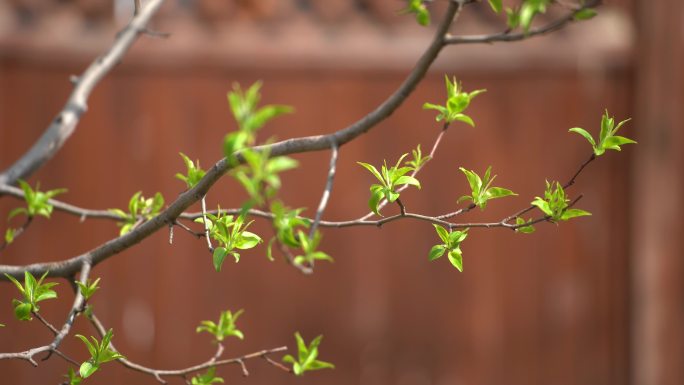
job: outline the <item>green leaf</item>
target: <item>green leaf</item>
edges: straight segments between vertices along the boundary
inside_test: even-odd
[[[358,164],[365,168],[375,176],[380,182],[384,184],[385,182],[384,178],[383,178],[378,170],[372,165],[367,163],[361,162],[357,162],[357,164]]]
[[[465,123],[471,126],[471,127],[475,127],[475,124],[473,120],[468,116],[464,114],[460,113],[454,115],[448,120],[452,121],[457,120]]]
[[[523,233],[532,233],[536,230],[535,229],[533,225],[529,225],[525,226],[522,226],[515,229],[516,232]],[[516,225],[523,225],[527,223],[529,222],[527,221],[526,221],[522,218],[517,216],[516,221]]]
[[[517,28],[520,24],[520,14],[518,10],[507,7],[506,6],[505,10],[507,17],[507,24],[510,30]]]
[[[200,326],[195,329],[197,333],[205,331],[213,335],[218,343],[222,341],[227,337],[232,336],[241,340],[244,339],[243,333],[237,328],[236,323],[237,320],[243,312],[242,309],[234,313],[229,310],[221,312],[218,324],[206,320],[201,322]]]
[[[74,370],[70,367],[68,370],[68,374],[63,377],[66,377],[68,382],[66,383],[69,385],[80,385],[83,379],[76,374]]]
[[[247,231],[243,231],[238,239],[234,245],[239,249],[250,249],[258,245],[262,240],[259,236],[253,233]]]
[[[383,187],[379,185],[372,185],[371,188],[371,197],[369,200],[368,205],[371,211],[377,215],[382,216],[378,210],[379,203],[382,199],[384,195],[383,192]],[[378,187],[374,189],[374,187]]]
[[[396,180],[395,185],[399,186],[402,185],[411,185],[417,187],[419,190],[421,187],[420,182],[414,177],[406,175],[400,177]]]
[[[575,217],[584,216],[589,216],[592,214],[588,212],[583,210],[577,209],[566,209],[562,215],[561,220],[568,220]]]
[[[79,369],[79,373],[82,378],[87,378],[97,371],[100,368],[96,365],[93,365],[91,362],[87,361],[82,363]]]
[[[489,3],[493,11],[497,13],[501,12],[502,8],[503,8],[502,1],[503,0],[488,0]]]
[[[322,334],[313,339],[311,343],[307,346],[300,334],[296,331],[295,338],[297,343],[298,353],[298,358],[296,359],[291,355],[285,355],[281,361],[292,364],[293,371],[296,375],[301,376],[307,371],[330,368],[334,368],[334,365],[328,362],[317,360],[318,352],[318,348],[322,340]]]
[[[211,366],[204,375],[198,375],[194,376],[191,380],[191,385],[210,385],[214,383],[224,383],[223,378],[215,376],[216,368]]]
[[[29,321],[32,319],[31,314],[33,307],[30,303],[26,303],[15,299],[12,301],[14,308],[14,314],[17,319],[21,321]]]
[[[575,12],[573,17],[575,21],[587,20],[592,18],[597,15],[597,11],[591,8],[583,8],[576,12]]]
[[[446,251],[446,247],[443,245],[436,245],[431,248],[431,249],[429,253],[429,260],[432,261],[437,259],[441,257]]]
[[[620,145],[629,144],[636,144],[637,142],[631,139],[625,137],[619,136],[609,136],[604,142],[605,148],[620,151]]]
[[[448,253],[448,258],[452,265],[458,269],[460,273],[461,272],[463,271],[463,263],[461,250],[458,248],[451,250]]]
[[[569,132],[573,132],[577,133],[581,135],[595,148],[596,144],[592,136],[587,131],[582,128],[576,127],[569,129]]]
[[[448,243],[449,237],[449,233],[445,228],[440,225],[436,224],[433,224],[434,227],[437,233],[440,238],[445,244]]]
[[[401,13],[410,13],[414,14],[416,21],[422,26],[426,26],[430,24],[430,14],[422,0],[408,0],[408,6],[402,10]]]
[[[213,263],[215,268],[217,272],[220,272],[221,270],[222,265],[228,252],[225,247],[218,247],[214,249],[213,256]]]
[[[511,190],[499,187],[489,187],[491,188],[487,189],[488,199],[493,199],[500,198],[508,196],[516,196],[517,194],[512,191]]]

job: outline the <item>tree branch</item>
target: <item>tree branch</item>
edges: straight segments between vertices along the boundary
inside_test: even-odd
[[[0,174],[0,185],[8,184],[13,185],[20,179],[25,179],[53,157],[75,130],[80,118],[87,109],[87,100],[95,86],[100,82],[109,71],[117,65],[141,33],[145,32],[145,27],[150,19],[159,8],[164,0],[150,0],[132,20],[127,27],[118,34],[114,43],[104,55],[97,58],[77,80],[76,85],[65,106],[56,116],[43,134],[26,153],[11,166]]]
[[[84,261],[89,261],[94,266],[112,256],[136,244],[175,220],[191,205],[201,199],[208,191],[233,165],[224,158],[216,163],[195,186],[182,194],[156,217],[142,224],[130,232],[118,238],[109,241],[85,253],[66,260],[60,261],[19,266],[0,265],[0,273],[6,273],[18,277],[26,270],[37,276],[49,271],[50,276],[60,276],[65,277],[73,274]],[[355,123],[331,134],[296,138],[254,148],[258,150],[268,149],[271,157],[327,149],[331,141],[341,146],[366,132],[393,113],[410,94],[423,77],[445,44],[444,38],[452,22],[462,9],[462,3],[450,2],[445,15],[437,28],[434,39],[404,82],[389,98],[373,111]],[[238,155],[238,162],[243,163],[245,159]],[[0,178],[0,184],[4,183]]]
[[[125,367],[155,377],[162,385],[167,383],[162,377],[169,377],[173,376],[185,378],[186,375],[208,368],[217,366],[234,365],[236,364],[241,366],[245,377],[247,374],[244,362],[251,359],[262,358],[276,367],[280,369],[289,370],[281,365],[274,365],[270,359],[269,360],[267,355],[285,351],[287,350],[287,346],[276,347],[278,348],[267,349],[233,358],[220,360],[216,358],[223,352],[221,348],[210,359],[200,364],[181,369],[167,370],[149,368],[131,361],[125,358],[116,360]],[[106,333],[106,329],[99,319],[93,314],[89,319],[101,337]],[[118,352],[111,342],[108,348]]]
[[[524,40],[532,37],[547,34],[562,29],[568,24],[574,21],[575,15],[582,10],[589,8],[594,8],[600,4],[602,0],[594,0],[592,1],[587,1],[584,5],[580,6],[564,16],[542,27],[537,28],[533,28],[526,32],[511,33],[507,31],[495,34],[472,35],[462,36],[447,36],[445,42],[447,45],[464,44],[493,43],[496,42],[510,42]]]

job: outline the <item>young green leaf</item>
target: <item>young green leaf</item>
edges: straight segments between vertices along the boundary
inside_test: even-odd
[[[371,196],[368,203],[369,208],[377,215],[382,216],[379,212],[379,204],[383,198],[392,203],[396,201],[400,195],[397,189],[401,186],[407,185],[415,187],[419,189],[421,188],[420,182],[413,176],[407,174],[417,168],[411,165],[402,167],[401,164],[408,154],[403,154],[393,167],[387,167],[386,160],[379,171],[375,166],[362,162],[356,162],[368,170],[381,184],[373,184],[370,186]],[[420,153],[415,151],[414,156],[420,157]]]
[[[430,24],[430,14],[423,0],[408,0],[407,7],[403,9],[400,13],[407,14],[411,13],[414,14],[416,21],[422,26],[426,26]]]
[[[177,173],[175,177],[186,183],[187,188],[191,188],[195,186],[204,176],[206,172],[202,170],[199,164],[199,159],[194,164],[190,158],[181,152],[179,154],[182,158],[185,164],[187,169],[186,174]]]
[[[113,336],[112,329],[109,329],[102,338],[102,340],[98,342],[97,338],[91,336],[90,340],[84,336],[79,334],[76,335],[86,346],[91,356],[88,360],[82,363],[79,369],[80,376],[85,379],[93,374],[98,370],[102,364],[125,357],[114,350],[110,347],[110,343]]]
[[[521,233],[532,233],[536,230],[535,229],[533,225],[524,225],[532,220],[527,221],[520,217],[516,217],[516,226],[520,226],[515,228],[515,231]]]
[[[234,313],[229,310],[221,312],[218,323],[214,323],[213,321],[204,320],[196,329],[197,333],[205,331],[213,335],[216,342],[222,342],[227,337],[233,336],[241,340],[244,339],[244,335],[236,326],[236,321],[243,312],[242,309]]]
[[[325,252],[319,251],[317,249],[322,237],[319,231],[315,232],[313,239],[309,239],[308,235],[299,229],[297,233],[299,243],[303,253],[294,257],[293,262],[298,265],[313,265],[318,260],[333,262],[333,258]]]
[[[492,187],[491,185],[497,175],[491,176],[491,166],[486,169],[483,179],[473,171],[461,167],[459,168],[465,175],[471,189],[471,195],[466,195],[459,198],[458,202],[469,200],[478,207],[483,210],[485,209],[488,201],[492,199],[502,198],[502,197],[518,195],[511,190],[499,187]]]
[[[66,384],[71,385],[80,385],[83,380],[83,378],[79,377],[74,370],[70,367],[66,376],[65,374],[64,376],[67,380]]]
[[[575,12],[574,17],[573,15],[574,20],[578,21],[591,19],[597,15],[597,11],[591,8],[584,8]]]
[[[98,278],[93,282],[91,284],[90,279],[87,279],[85,284],[79,281],[75,281],[75,283],[79,288],[81,293],[86,301],[90,299],[90,298],[99,288],[98,284],[101,278]]]
[[[444,106],[431,103],[424,103],[423,109],[437,110],[439,113],[436,117],[436,121],[444,121],[448,124],[454,121],[461,121],[474,127],[475,125],[473,119],[462,113],[466,110],[473,98],[487,90],[481,89],[469,93],[462,91],[462,85],[454,78],[452,82],[446,75],[445,80],[447,92],[447,99]]]
[[[158,215],[164,204],[164,197],[158,192],[151,198],[146,198],[142,196],[142,192],[138,191],[130,198],[128,205],[128,213],[127,213],[120,209],[109,209],[108,211],[116,215],[122,219],[117,225],[121,227],[120,236],[126,234],[145,221],[149,220]]]
[[[48,202],[52,198],[67,191],[66,189],[57,189],[44,192],[39,190],[41,184],[37,184],[34,191],[29,184],[23,180],[19,180],[18,182],[24,193],[24,198],[26,205],[26,207],[17,208],[11,211],[8,216],[8,220],[19,214],[23,214],[30,218],[41,216],[48,218],[50,218],[54,206]]]
[[[299,332],[295,332],[295,338],[297,343],[298,351],[297,358],[291,355],[286,355],[282,358],[283,362],[289,363],[293,365],[293,371],[295,375],[302,376],[305,372],[310,371],[331,368],[329,369],[334,369],[334,365],[331,363],[323,361],[317,359],[318,355],[318,348],[322,340],[322,334],[313,339],[309,345],[307,346]]]
[[[32,320],[31,315],[41,310],[37,303],[45,300],[57,298],[57,293],[51,289],[59,283],[50,282],[42,283],[48,274],[47,270],[38,281],[29,271],[24,271],[24,283],[23,285],[13,277],[7,274],[4,275],[15,285],[22,295],[22,300],[15,299],[12,301],[15,317],[19,320]]]
[[[194,222],[203,223],[207,222],[207,227],[211,238],[220,244],[213,250],[212,259],[216,271],[220,271],[225,258],[231,254],[235,259],[236,263],[239,262],[240,254],[236,250],[250,249],[262,242],[261,238],[252,232],[246,231],[252,221],[245,223],[245,217],[242,215],[235,217],[231,215],[225,215],[219,207],[217,215],[207,214],[206,218],[197,218]]]
[[[620,127],[631,119],[624,120],[615,125],[614,117],[610,117],[607,110],[606,110],[602,118],[598,142],[596,142],[592,136],[587,131],[582,128],[576,127],[570,129],[569,131],[582,135],[592,146],[595,156],[599,156],[605,153],[606,150],[614,150],[619,151],[621,150],[620,146],[626,144],[634,144],[638,142],[628,138],[616,135],[616,134]]]
[[[488,0],[489,4],[494,12],[499,13],[500,13],[503,7],[502,2],[502,0]]]
[[[210,385],[216,383],[224,383],[223,378],[215,376],[216,368],[214,367],[210,367],[205,374],[193,376],[191,380],[191,385]]]
[[[463,271],[463,267],[462,252],[460,247],[462,242],[467,238],[467,229],[460,231],[449,231],[440,225],[434,224],[433,225],[439,237],[443,243],[435,245],[431,248],[428,258],[431,261],[438,259],[446,253],[451,264],[461,272]]]
[[[567,204],[571,201],[567,197],[563,188],[559,182],[549,183],[547,180],[546,185],[545,198],[537,197],[530,203],[538,208],[552,221],[565,221],[575,217],[591,215],[589,212],[577,209],[569,209]]]

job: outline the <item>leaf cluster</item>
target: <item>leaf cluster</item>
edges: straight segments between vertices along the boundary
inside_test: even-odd
[[[438,244],[432,247],[429,253],[429,260],[433,261],[441,257],[446,253],[452,265],[461,272],[463,271],[463,261],[462,252],[460,247],[462,242],[468,237],[468,229],[460,231],[450,231],[439,225],[433,224],[438,235],[442,242],[442,244]]]
[[[306,264],[311,265],[317,260],[322,260],[332,262],[333,258],[325,252],[317,250],[319,244],[322,237],[319,231],[315,231],[313,238],[311,240],[304,231],[298,230],[297,234],[302,253],[302,254],[294,257],[293,262],[298,265],[302,265]]]
[[[270,151],[265,149],[258,151],[246,149],[241,152],[245,160],[244,164],[233,169],[231,173],[245,189],[251,198],[249,205],[255,204],[260,205],[264,204],[266,200],[274,196],[277,191],[281,186],[281,181],[278,173],[298,167],[298,162],[290,157],[282,156],[270,158]]]
[[[82,363],[79,369],[79,373],[82,378],[86,378],[90,376],[98,370],[99,370],[101,364],[115,360],[120,359],[125,357],[109,347],[113,336],[112,329],[109,329],[99,342],[95,337],[91,336],[89,341],[85,336],[79,334],[75,335],[85,344],[91,356],[88,360]]]
[[[90,298],[99,288],[98,284],[99,284],[101,278],[97,278],[95,281],[91,282],[88,278],[85,283],[79,281],[75,281],[75,283],[79,288],[82,295],[87,302]]]
[[[291,247],[300,247],[300,242],[296,232],[297,228],[307,228],[311,225],[309,219],[300,218],[299,215],[305,210],[304,208],[290,209],[282,204],[280,201],[275,201],[271,204],[270,209],[274,216],[273,221],[273,226],[276,231],[276,238],[285,245]]]
[[[405,162],[405,164],[415,170],[421,169],[425,163],[431,159],[430,155],[423,156],[420,144],[418,144],[416,149],[412,150],[411,153],[413,157],[412,159]]]
[[[592,215],[589,212],[578,209],[568,208],[568,204],[570,201],[560,183],[556,182],[550,183],[546,180],[546,188],[544,198],[536,197],[531,204],[539,208],[551,221],[566,221],[575,217]]]
[[[226,337],[233,336],[241,340],[245,338],[242,332],[238,330],[235,323],[243,311],[242,309],[234,313],[229,310],[221,312],[218,323],[207,320],[201,321],[201,325],[196,328],[196,332],[199,333],[204,331],[214,335],[216,342],[222,342]]]
[[[462,90],[462,86],[454,77],[452,82],[446,75],[445,81],[447,93],[447,99],[445,105],[438,105],[431,103],[424,103],[423,109],[437,110],[439,113],[436,117],[436,121],[444,121],[448,124],[454,121],[461,121],[468,124],[473,127],[475,126],[474,120],[463,113],[466,110],[473,98],[482,93],[486,92],[485,88],[468,93]]]
[[[213,251],[213,263],[216,271],[220,271],[223,263],[227,255],[232,255],[238,263],[241,255],[235,249],[243,250],[252,248],[259,244],[262,240],[259,236],[246,230],[253,221],[245,223],[245,217],[242,215],[235,217],[232,215],[224,215],[219,208],[217,215],[208,213],[205,218],[198,218],[194,221],[200,223],[205,223],[209,231],[209,236],[220,244]]]
[[[299,332],[295,333],[298,350],[298,355],[296,359],[291,355],[285,355],[282,360],[293,365],[293,371],[295,375],[302,376],[305,372],[310,371],[324,369],[328,368],[333,369],[334,365],[331,363],[323,361],[317,359],[318,355],[318,348],[324,336],[320,335],[313,339],[309,345],[307,346]]]
[[[414,14],[415,20],[422,26],[428,26],[430,23],[430,14],[423,0],[408,0],[408,3],[406,7],[399,12],[405,14]]]
[[[483,210],[485,209],[488,201],[494,199],[510,196],[518,195],[510,190],[504,188],[490,186],[496,177],[496,175],[491,176],[491,166],[486,169],[483,179],[473,171],[460,167],[459,169],[465,174],[471,189],[471,195],[466,195],[459,198],[458,202],[469,200],[478,207]]]
[[[377,215],[381,215],[378,210],[379,203],[383,198],[392,203],[396,201],[401,195],[396,191],[399,186],[406,185],[411,185],[421,189],[420,182],[414,177],[407,174],[415,169],[411,166],[401,166],[401,163],[408,154],[403,154],[393,167],[388,167],[386,161],[381,167],[381,171],[378,171],[377,168],[370,164],[362,162],[356,162],[367,169],[381,183],[370,185],[371,197],[368,203],[370,209]]]
[[[238,125],[238,130],[227,134],[224,140],[224,154],[229,162],[233,163],[237,160],[236,154],[245,148],[254,144],[256,132],[272,119],[280,115],[293,112],[293,108],[289,106],[279,105],[266,105],[260,108],[257,107],[261,98],[260,90],[262,85],[262,82],[256,82],[243,92],[239,85],[235,84],[232,91],[228,93],[228,100],[231,111]]]
[[[175,176],[178,179],[186,183],[187,188],[192,188],[203,178],[207,171],[201,169],[198,159],[194,164],[189,157],[184,154],[185,153],[180,152],[179,154],[182,158],[185,164],[187,169],[186,174],[177,173]]]
[[[19,320],[32,320],[31,314],[39,311],[38,302],[50,299],[57,298],[57,293],[51,289],[59,283],[49,282],[43,283],[48,273],[47,271],[37,280],[29,271],[24,271],[24,283],[23,285],[13,277],[7,274],[4,275],[14,284],[23,296],[23,300],[13,299],[12,301],[15,317]]]
[[[204,374],[193,376],[191,380],[191,385],[210,385],[216,383],[224,383],[224,379],[215,375],[216,367],[211,367]]]
[[[616,135],[617,131],[630,119],[623,120],[616,125],[613,117],[609,117],[607,109],[602,117],[598,143],[594,139],[591,134],[584,129],[579,127],[572,128],[568,131],[582,135],[592,146],[595,155],[599,156],[605,153],[606,150],[610,150],[621,151],[620,146],[626,144],[633,144],[638,143],[631,139],[621,136]]]
[[[149,220],[159,214],[164,204],[164,199],[161,193],[157,192],[152,198],[146,198],[142,196],[142,192],[138,190],[130,199],[128,205],[128,213],[120,209],[109,209],[109,211],[122,219],[122,220],[119,224],[121,227],[120,236],[126,234],[132,230],[143,221]]]
[[[56,189],[43,192],[39,190],[41,184],[37,183],[35,191],[29,184],[23,180],[17,181],[24,193],[24,199],[27,207],[19,207],[11,210],[8,216],[8,221],[14,217],[21,214],[26,215],[30,219],[40,215],[49,219],[53,210],[53,205],[48,202],[52,198],[67,191],[66,189]],[[4,235],[4,239],[7,244],[12,243],[19,230],[14,228],[8,228]]]
[[[515,232],[523,233],[527,234],[532,233],[535,231],[535,227],[533,225],[529,224],[532,220],[533,219],[530,219],[526,221],[524,218],[520,217],[516,217],[516,225]]]

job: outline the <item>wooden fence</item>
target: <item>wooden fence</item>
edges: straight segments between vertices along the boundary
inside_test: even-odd
[[[213,350],[208,338],[194,333],[199,320],[215,318],[222,309],[246,309],[240,324],[248,338],[227,344],[227,356],[285,344],[294,347],[292,333],[298,329],[308,338],[324,333],[322,357],[336,363],[336,371],[293,379],[260,362],[250,365],[251,377],[238,380],[240,367],[220,369],[226,380],[254,384],[575,384],[630,384],[635,373],[633,267],[629,237],[634,211],[632,150],[610,154],[583,173],[572,194],[585,194],[579,205],[595,215],[558,226],[541,226],[530,236],[501,230],[473,231],[464,248],[465,272],[459,275],[446,261],[427,262],[427,252],[436,240],[432,227],[406,221],[378,228],[327,230],[322,247],[335,257],[335,264],[318,266],[314,276],[303,276],[284,263],[267,261],[264,248],[245,253],[239,265],[228,264],[217,275],[202,242],[177,231],[172,247],[162,232],[96,268],[93,275],[103,277],[102,289],[92,302],[103,320],[116,331],[115,343],[129,358],[153,367],[178,367],[204,360]],[[133,192],[162,192],[169,202],[184,188],[172,175],[182,169],[179,150],[209,166],[221,156],[222,137],[234,127],[224,95],[236,82],[245,86],[262,79],[265,102],[292,104],[297,113],[276,120],[262,136],[284,138],[329,132],[363,117],[396,88],[428,39],[428,33],[395,18],[393,12],[402,2],[368,1],[225,1],[170,2],[153,27],[173,35],[167,40],[145,38],[94,93],[78,130],[60,153],[32,178],[46,188],[69,187],[63,200],[94,208],[124,207]],[[604,107],[620,119],[634,112],[636,71],[632,60],[628,18],[608,9],[607,16],[542,39],[513,45],[450,48],[404,106],[380,126],[341,150],[337,180],[326,217],[335,220],[364,214],[370,176],[355,163],[390,161],[419,144],[429,148],[439,129],[421,103],[443,98],[443,73],[456,74],[467,89],[489,89],[470,107],[478,128],[454,126],[434,160],[422,174],[423,190],[405,194],[411,210],[433,214],[452,209],[467,186],[458,166],[480,171],[492,164],[498,183],[520,193],[520,198],[492,203],[485,213],[473,212],[467,219],[494,219],[516,210],[541,192],[545,179],[567,179],[589,154],[586,143],[566,131],[575,125],[595,130]],[[110,21],[123,12],[105,2],[16,1],[0,6],[6,27],[0,27],[0,168],[6,167],[36,139],[70,93],[69,76],[77,73],[110,41],[117,24]],[[51,221],[37,221],[30,230],[31,242],[17,242],[0,255],[0,263],[19,264],[63,258],[81,253],[118,234],[112,223],[77,219],[56,213]],[[285,175],[282,197],[291,207],[315,207],[324,184],[328,154],[314,153],[297,156],[303,167]],[[13,290],[5,284],[0,292],[0,321],[9,325],[0,331],[1,351],[18,351],[50,338],[46,330],[10,321]],[[0,362],[4,382],[16,384],[53,383],[65,371],[61,361],[52,359],[34,370],[24,362]],[[225,178],[208,197],[209,206],[236,206],[243,196],[238,185]],[[91,383],[148,383],[153,380],[112,365]],[[57,322],[69,304],[69,286],[62,282],[59,293],[65,300],[43,306],[47,314]],[[469,31],[493,28],[486,12],[475,13],[476,23],[463,26]],[[70,336],[64,346],[82,360],[81,343]],[[16,205],[16,200],[0,198],[0,216]],[[84,321],[75,332],[95,334]],[[255,231],[267,234],[269,224],[258,222]],[[624,135],[642,135],[631,124]],[[658,383],[676,383],[677,373]]]

